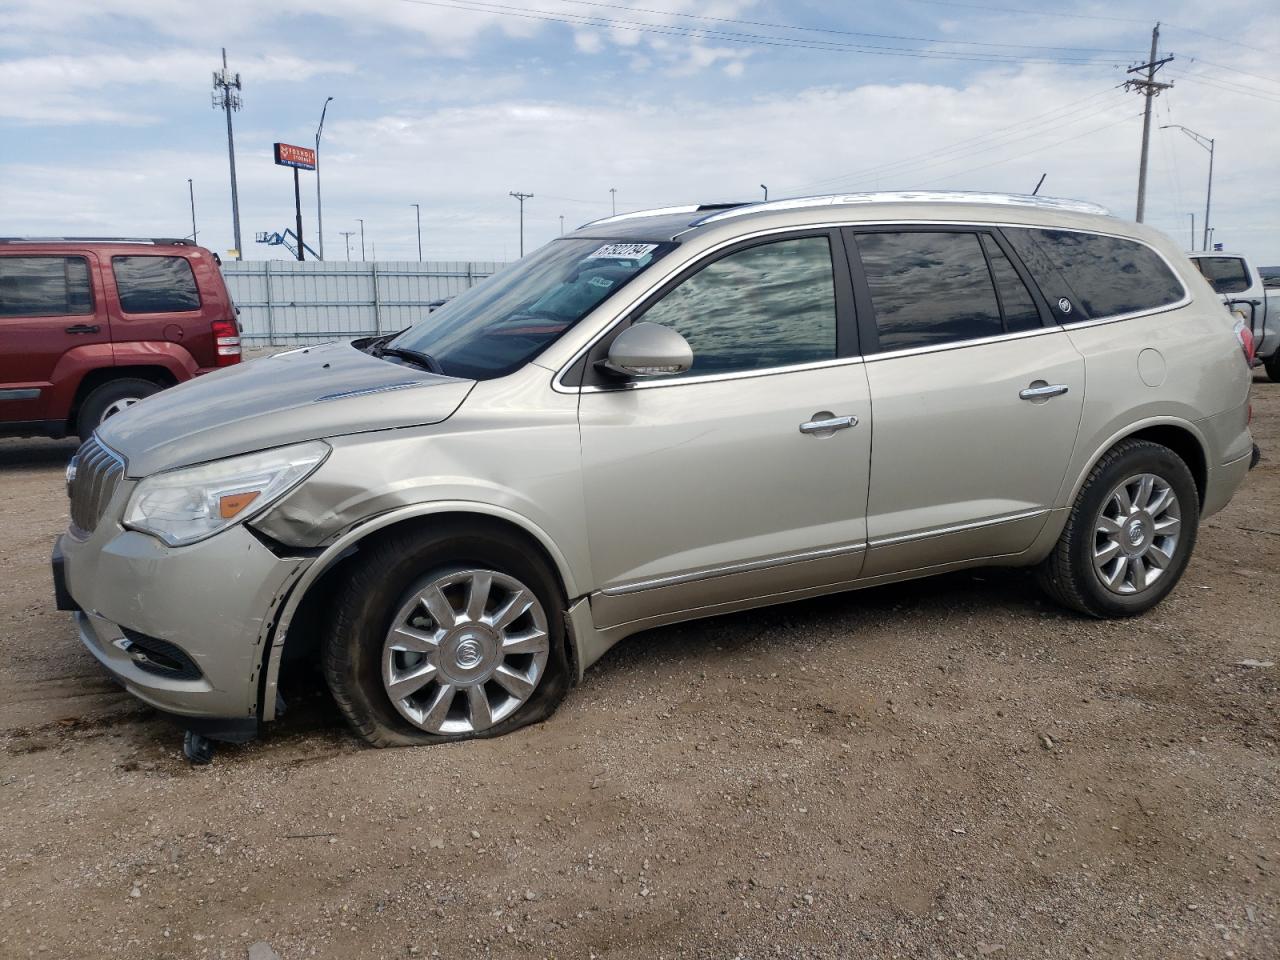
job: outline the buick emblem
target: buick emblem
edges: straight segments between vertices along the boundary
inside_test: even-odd
[[[1072,303],[1068,298],[1062,297],[1057,302],[1058,308],[1063,315],[1072,313]]]

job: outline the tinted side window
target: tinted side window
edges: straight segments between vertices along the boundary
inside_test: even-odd
[[[1005,234],[1036,277],[1061,322],[1075,322],[1155,309],[1181,300],[1186,295],[1181,282],[1158,254],[1144,244],[1121,238],[1073,231],[1015,228],[1005,230]],[[1052,276],[1042,279],[1036,264],[1047,260],[1060,276],[1056,283]],[[1079,297],[1078,310],[1061,311],[1056,303],[1062,298],[1072,301]],[[1061,279],[1065,279],[1071,290],[1062,289]]]
[[[122,256],[113,258],[112,263],[122,309],[127,313],[142,314],[192,311],[200,308],[201,301],[190,265],[186,259],[179,257],[153,256]]]
[[[965,233],[898,232],[857,234],[856,242],[872,298],[881,351],[933,345],[998,335],[1003,331],[1000,312],[987,263],[977,235]]]
[[[637,319],[668,325],[683,335],[692,347],[694,362],[689,375],[743,371],[826,360],[836,357],[836,301],[830,243],[826,236],[778,241],[755,246],[722,257],[679,284]]]
[[[0,317],[30,317],[84,315],[93,313],[87,262],[83,257],[34,256],[30,257],[0,257]]]
[[[1005,332],[1013,332],[1042,327],[1040,316],[1031,294],[1008,258],[990,235],[982,234],[981,241],[988,258],[995,281],[1004,320]]]
[[[1243,259],[1235,257],[1198,257],[1191,260],[1209,282],[1215,291],[1220,294],[1240,293],[1248,290],[1252,282]]]

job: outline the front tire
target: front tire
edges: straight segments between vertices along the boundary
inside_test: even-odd
[[[331,628],[324,642],[324,673],[336,702],[355,732],[373,746],[404,746],[497,736],[548,717],[564,697],[570,678],[565,645],[564,606],[555,576],[528,549],[497,532],[449,521],[390,534],[362,552],[336,599]]]
[[[1039,582],[1050,597],[1067,607],[1098,618],[1126,617],[1144,613],[1162,600],[1177,584],[1189,560],[1198,531],[1199,501],[1195,481],[1185,462],[1172,449],[1143,440],[1126,440],[1117,444],[1096,464],[1077,497],[1056,547],[1037,570]]]

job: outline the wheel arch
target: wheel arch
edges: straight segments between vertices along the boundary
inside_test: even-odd
[[[1113,446],[1122,441],[1130,439],[1145,440],[1162,445],[1172,450],[1186,463],[1194,478],[1200,505],[1203,506],[1208,482],[1208,445],[1202,433],[1189,421],[1172,418],[1154,418],[1132,424],[1117,432],[1096,448],[1076,477],[1066,502],[1067,507],[1074,503],[1094,467]]]
[[[120,366],[99,367],[87,371],[77,384],[66,420],[68,430],[74,432],[76,421],[84,402],[92,391],[112,381],[122,379],[143,379],[157,384],[163,389],[174,385],[179,381],[167,367],[156,365],[128,365]]]
[[[264,722],[275,719],[280,672],[285,661],[301,656],[319,642],[317,621],[335,594],[334,585],[361,550],[377,540],[415,526],[461,520],[510,537],[536,554],[547,566],[559,586],[567,610],[581,593],[567,559],[551,537],[531,520],[504,508],[479,502],[446,501],[403,508],[379,515],[349,530],[321,552],[298,579],[280,608],[263,654],[262,684],[259,713]],[[579,673],[580,654],[574,630],[568,630],[570,668]]]

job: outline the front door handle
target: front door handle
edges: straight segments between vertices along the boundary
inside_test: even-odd
[[[857,425],[859,419],[854,415],[844,416],[836,416],[828,411],[821,411],[813,415],[813,419],[800,425],[799,429],[802,434],[821,436],[829,436],[838,430],[850,428]]]
[[[1038,380],[1019,392],[1020,399],[1034,402],[1047,400],[1067,393],[1069,389],[1068,385],[1062,384],[1049,384],[1042,380]]]
[[[97,334],[100,330],[99,325],[76,324],[65,328],[65,332],[69,334]]]

